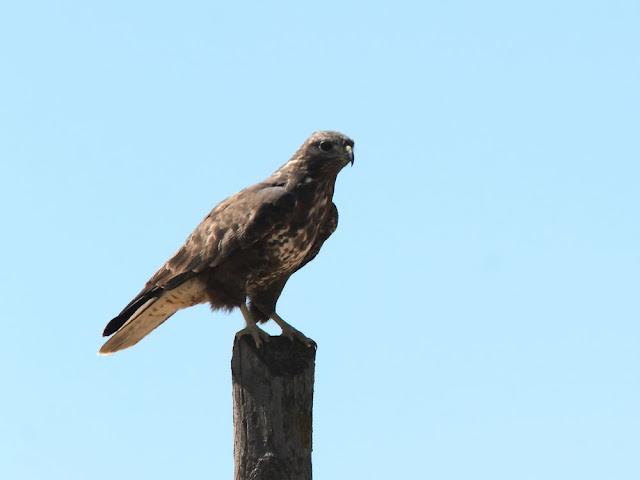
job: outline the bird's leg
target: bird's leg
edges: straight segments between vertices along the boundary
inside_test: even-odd
[[[282,335],[292,340],[296,338],[308,346],[312,346],[315,345],[315,342],[296,329],[281,318],[278,314],[274,312],[270,318],[274,320],[282,330]]]
[[[259,348],[263,341],[268,342],[270,338],[268,334],[257,326],[253,316],[245,303],[239,306],[246,323],[246,327],[236,333],[236,337],[238,337],[249,334],[253,339],[257,348]]]

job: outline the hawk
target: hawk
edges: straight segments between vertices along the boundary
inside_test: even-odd
[[[184,245],[151,277],[142,290],[104,329],[103,336],[111,336],[98,353],[109,354],[133,346],[180,309],[209,302],[213,310],[230,310],[239,307],[247,326],[236,335],[250,335],[258,348],[270,336],[256,325],[272,319],[277,323],[285,336],[310,344],[311,340],[286,322],[276,312],[276,304],[290,276],[316,257],[324,243],[337,227],[338,211],[332,200],[337,176],[343,167],[354,162],[353,140],[339,132],[321,131],[312,134],[289,160],[264,181],[244,189],[218,204],[204,219],[187,239]]]

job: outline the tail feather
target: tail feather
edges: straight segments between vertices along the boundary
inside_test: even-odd
[[[206,299],[203,285],[198,279],[194,278],[172,289],[159,292],[159,296],[148,298],[142,303],[136,301],[137,308],[133,310],[125,308],[122,314],[112,320],[104,331],[106,335],[117,324],[114,335],[99,349],[99,354],[107,355],[132,346],[138,342],[179,310],[199,303],[203,303]],[[128,318],[123,315],[128,310],[132,312]]]
[[[149,306],[150,302],[155,301],[158,297],[162,295],[162,290],[158,290],[142,294],[135,298],[130,304],[125,307],[121,313],[108,322],[103,332],[103,336],[110,336],[122,327],[129,319],[134,318],[137,314],[142,313],[143,309]]]

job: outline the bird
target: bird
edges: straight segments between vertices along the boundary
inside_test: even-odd
[[[292,157],[265,180],[244,189],[222,201],[210,211],[174,255],[155,272],[142,289],[104,328],[103,337],[110,337],[97,353],[107,355],[133,346],[179,310],[208,302],[213,310],[231,311],[239,307],[246,325],[235,336],[250,336],[258,348],[271,337],[257,325],[271,319],[281,328],[283,336],[312,345],[313,341],[284,320],[276,311],[276,304],[289,278],[317,256],[323,244],[338,227],[338,211],[333,199],[337,175],[347,164],[354,165],[354,141],[344,134],[334,131],[317,131],[305,140]]]

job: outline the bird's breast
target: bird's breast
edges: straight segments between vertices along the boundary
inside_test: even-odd
[[[268,285],[281,278],[289,276],[301,265],[315,244],[321,224],[325,217],[327,205],[330,204],[330,199],[323,199],[316,201],[310,207],[302,205],[295,214],[291,222],[276,228],[268,236],[263,239],[260,255],[260,268],[252,271],[248,279],[248,286],[258,288]]]
[[[296,228],[288,226],[275,230],[266,243],[265,254],[279,273],[291,272],[297,268],[307,255],[313,245],[315,238],[315,230],[311,224],[304,227]]]

